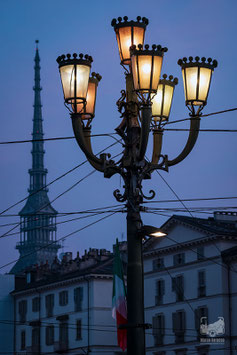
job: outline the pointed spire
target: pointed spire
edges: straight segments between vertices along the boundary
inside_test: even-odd
[[[19,213],[21,218],[20,237],[20,243],[15,247],[19,250],[20,258],[11,270],[11,273],[18,273],[23,270],[28,266],[48,260],[52,262],[56,256],[60,246],[56,241],[56,219],[57,211],[51,205],[47,194],[46,181],[47,169],[44,168],[44,156],[43,127],[40,78],[40,59],[38,45],[39,41],[36,39],[36,47],[34,73],[34,78],[35,84],[33,88],[34,92],[34,104],[33,129],[32,136],[33,140],[32,145],[32,167],[29,171],[30,179],[30,186],[29,190],[30,194],[25,205]]]

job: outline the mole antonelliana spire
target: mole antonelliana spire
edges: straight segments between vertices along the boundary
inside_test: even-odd
[[[56,219],[57,211],[51,205],[47,194],[46,181],[47,169],[44,168],[44,156],[43,127],[41,96],[40,77],[40,60],[38,46],[38,40],[36,40],[36,48],[34,72],[35,76],[34,94],[34,108],[32,141],[32,167],[29,171],[30,179],[29,195],[26,204],[19,213],[21,221],[20,226],[20,241],[15,248],[19,250],[20,258],[11,270],[11,273],[16,274],[22,271],[27,267],[31,265],[47,261],[51,263],[56,256],[60,246],[56,241]]]

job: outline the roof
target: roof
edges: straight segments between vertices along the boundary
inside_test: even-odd
[[[237,230],[235,222],[229,222],[213,219],[215,218],[207,218],[209,219],[191,217],[178,215],[173,215],[168,221],[163,224],[161,228],[165,230],[170,228],[173,223],[181,222],[191,226],[213,234],[224,235],[236,236],[237,238]]]
[[[50,271],[45,273],[44,277],[37,281],[29,283],[23,282],[13,291],[13,293],[33,289],[43,286],[50,285],[60,282],[65,281],[69,281],[73,279],[81,277],[87,279],[85,278],[96,276],[113,276],[113,255],[111,255],[104,261],[98,261],[93,265],[85,269],[78,269],[78,270],[65,273],[55,272]]]
[[[237,238],[237,229],[235,221],[229,221],[216,219],[211,217],[206,219],[202,218],[191,217],[182,215],[174,215],[168,219],[160,228],[165,232],[169,233],[171,229],[178,225],[184,225],[187,227],[194,228],[200,231],[205,234],[217,236],[222,236],[233,237]],[[156,244],[162,241],[156,238],[149,238],[144,244],[144,251],[149,250],[154,247],[154,243]]]
[[[21,216],[32,214],[32,215],[39,214],[56,215],[57,211],[51,206],[46,190],[42,190],[38,192],[29,196],[25,205],[19,213],[20,217]]]

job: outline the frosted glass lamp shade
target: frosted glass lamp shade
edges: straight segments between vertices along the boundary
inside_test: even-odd
[[[130,47],[134,45],[138,45],[139,43],[143,44],[144,42],[145,30],[147,25],[149,21],[144,16],[141,20],[140,16],[137,17],[137,21],[129,21],[126,15],[123,19],[119,16],[118,20],[114,19],[112,20],[111,24],[114,28],[116,35],[121,63],[124,65],[128,65],[131,63],[130,54]]]
[[[152,99],[152,115],[153,119],[155,122],[160,121],[168,121],[170,113],[171,106],[173,98],[173,94],[175,85],[178,83],[178,79],[176,78],[173,79],[173,76],[169,76],[169,79],[167,79],[167,75],[165,73],[162,78],[159,82],[157,92],[153,98]]]
[[[139,43],[137,50],[135,46],[130,48],[133,80],[134,88],[136,92],[140,92],[141,94],[146,93],[150,94],[152,93],[156,93],[158,86],[162,66],[163,58],[163,53],[167,51],[167,48],[162,48],[159,46],[153,45],[151,50],[149,50],[149,46],[145,44],[145,50]]]
[[[86,98],[86,102],[84,105],[83,103],[77,104],[77,113],[80,113],[82,119],[89,119],[94,118],[95,114],[95,109],[97,90],[98,84],[102,77],[100,75],[93,72],[91,77],[89,79],[88,89]]]
[[[58,58],[59,68],[63,90],[65,103],[70,104],[74,113],[78,112],[77,111],[77,104],[85,104],[88,88],[89,78],[92,59],[90,56],[86,55],[80,54],[78,59],[76,54],[73,54],[73,59],[69,53],[67,56],[63,55]]]
[[[213,71],[217,66],[217,61],[210,58],[209,57],[206,63],[206,58],[202,57],[201,62],[199,57],[195,57],[195,62],[193,61],[193,57],[189,57],[189,62],[187,62],[187,58],[180,59],[178,62],[182,69],[182,73],[184,86],[185,101],[187,106],[205,106],[207,102],[208,95]]]

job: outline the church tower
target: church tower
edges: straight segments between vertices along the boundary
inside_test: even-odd
[[[40,60],[38,46],[38,41],[36,41],[36,48],[34,73],[35,75],[34,79],[35,83],[34,88],[34,108],[32,141],[32,167],[29,171],[30,179],[29,195],[26,204],[19,213],[20,219],[20,241],[15,248],[19,250],[20,255],[19,259],[10,272],[16,274],[20,272],[29,266],[34,264],[48,261],[50,264],[54,259],[60,246],[56,240],[56,219],[57,211],[51,205],[47,194],[46,181],[47,170],[44,166],[44,157],[43,126],[41,97],[40,76]]]

